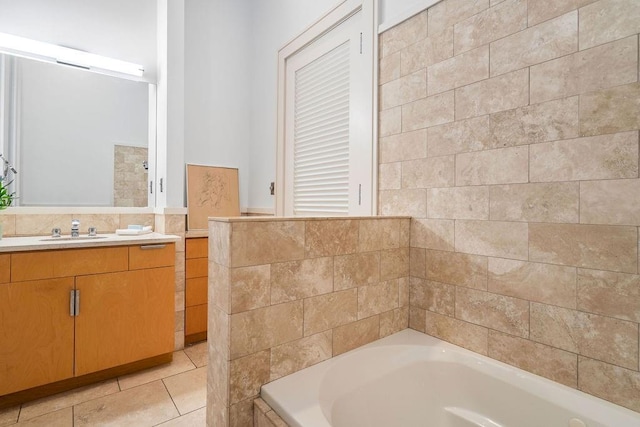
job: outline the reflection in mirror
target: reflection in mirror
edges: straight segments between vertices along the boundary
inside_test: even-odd
[[[0,151],[17,166],[19,173],[16,180],[17,206],[117,206],[148,207],[147,181],[148,152],[149,84],[89,72],[71,67],[4,55],[0,56]]]

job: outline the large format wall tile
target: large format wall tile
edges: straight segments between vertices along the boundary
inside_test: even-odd
[[[578,388],[583,391],[602,398],[606,399],[640,413],[640,373],[636,370],[630,370],[584,357],[579,357],[578,371],[579,375]]]
[[[258,222],[233,222],[233,238],[231,242],[230,258],[232,267],[267,264],[268,263],[302,259],[304,255],[305,223],[301,221],[284,221]]]
[[[450,251],[454,251],[454,221],[452,220],[413,219],[411,222],[411,246],[414,247]]]
[[[275,304],[300,299],[332,292],[334,287],[333,280],[333,257],[324,257],[322,258],[312,258],[299,261],[295,261],[280,263],[275,263],[271,265],[271,304]]]
[[[483,221],[475,221],[457,220],[455,227],[455,249],[460,252],[481,255],[501,257],[524,260],[528,259],[528,224],[515,222]]]
[[[380,105],[382,110],[388,109],[414,101],[423,98],[427,97],[427,78],[425,70],[423,69],[411,74],[392,81],[381,86],[380,91]]]
[[[395,219],[376,219],[366,220],[359,220],[359,239],[358,248],[360,252],[372,251],[397,248],[404,246],[402,240],[402,224],[401,220]]]
[[[474,186],[470,187],[440,188],[429,189],[427,192],[427,216],[430,218],[455,219],[489,219],[489,188],[482,186]]]
[[[577,355],[572,353],[499,332],[490,330],[488,344],[488,356],[528,371],[545,377],[573,388],[577,388]]]
[[[505,74],[485,80],[466,86],[455,89],[455,116],[456,120],[498,112],[524,106],[529,103],[529,69],[524,69]]]
[[[271,278],[270,274],[271,270],[270,265],[263,265],[259,266],[243,267],[230,269],[230,281],[231,303],[231,314],[267,306],[271,304],[271,291],[270,282]],[[212,271],[214,279],[217,275],[225,273],[218,271]]]
[[[358,292],[356,288],[310,298],[304,300],[304,336],[308,336],[352,322],[357,319],[358,305]]]
[[[231,315],[231,332],[230,336],[231,346],[231,360],[240,357],[279,345],[283,343],[303,337],[303,301],[295,301],[290,303],[280,304]]]
[[[270,381],[277,379],[315,364],[332,357],[332,331],[326,331],[275,347],[271,348],[270,367]]]
[[[490,143],[489,116],[483,116],[466,120],[460,120],[450,123],[432,127],[427,130],[427,154],[429,157],[442,156],[472,151],[477,151],[493,147]]]
[[[411,131],[454,121],[454,91],[449,91],[418,100],[414,102],[402,105],[402,130]]]
[[[449,58],[453,55],[453,27],[448,27],[437,33],[431,32],[428,38],[419,41],[407,47],[400,52],[401,56],[401,75],[409,74]]]
[[[599,0],[556,0],[552,1],[546,0],[528,0],[528,21],[529,27],[552,18],[556,17]]]
[[[430,66],[427,69],[427,89],[429,95],[444,92],[462,86],[489,78],[489,50],[488,46],[482,46],[477,48]]]
[[[597,224],[640,225],[640,179],[629,179],[627,180],[616,180],[588,181],[580,183],[580,223]]]
[[[529,331],[529,302],[527,301],[506,296],[461,287],[457,287],[455,298],[455,312],[456,318],[472,323],[514,335],[524,337],[528,337]]]
[[[585,94],[580,96],[580,133],[584,136],[615,133],[623,131],[634,130],[640,128],[640,83],[633,83]]]
[[[455,25],[454,30],[454,52],[457,54],[488,43],[525,29],[527,26],[527,0],[506,0],[498,5],[471,17]]]
[[[334,262],[334,291],[342,290],[378,283],[380,279],[380,252],[367,252],[363,253],[353,254],[335,257]]]
[[[313,220],[305,222],[305,257],[309,258],[315,257],[339,255],[357,252],[359,222],[354,220]]]
[[[455,312],[455,286],[416,278],[411,278],[410,287],[410,306],[415,307],[449,316],[454,316]]]
[[[400,74],[401,55],[399,51],[395,53],[380,59],[379,67],[378,84],[382,85],[386,83],[399,78]]]
[[[638,244],[637,231],[636,227],[589,225],[555,224],[548,224],[530,223],[529,228],[529,260],[534,261],[589,268],[633,273],[637,273],[638,259]]]
[[[489,0],[451,0],[438,3],[428,10],[428,15],[429,35],[440,32],[449,27],[453,27],[456,24],[468,18],[489,8]]]
[[[338,355],[358,347],[365,345],[378,339],[379,338],[380,322],[379,316],[373,316],[365,319],[338,327],[334,330],[333,341],[333,352],[334,356]]]
[[[468,349],[478,353],[486,355],[488,350],[488,329],[481,326],[432,312],[427,311],[423,313],[424,318],[422,327],[425,333]]]
[[[640,33],[640,2],[633,0],[601,0],[580,9],[580,49],[587,49],[591,47],[626,37],[635,34]]]
[[[391,109],[390,109],[379,112],[379,136],[382,137],[398,134],[402,131],[402,107],[396,107]]]
[[[492,114],[490,118],[491,145],[487,148],[493,147],[497,148],[518,145],[523,145],[579,137],[579,97],[575,96],[538,104],[530,105],[515,109]]]
[[[529,150],[527,146],[522,146],[459,154],[456,157],[456,173],[455,181],[457,186],[474,185],[522,183],[528,182],[529,154]]]
[[[425,278],[434,281],[472,288],[483,290],[487,290],[487,266],[488,262],[486,257],[482,256],[466,254],[458,252],[454,252],[427,250],[425,262],[426,267]]]
[[[379,163],[387,163],[418,159],[426,157],[427,149],[427,130],[422,129],[411,132],[404,132],[400,134],[390,136],[380,139],[379,147],[380,151]]]
[[[450,187],[454,185],[455,160],[454,156],[444,156],[442,157],[421,159],[403,162],[402,167],[402,188],[421,188]]]
[[[530,94],[531,104],[583,93],[638,81],[638,39],[636,35],[628,38],[579,52],[533,66],[530,68],[531,90]]]
[[[380,191],[378,194],[379,214],[384,216],[387,215],[397,215],[417,217],[426,217],[427,213],[427,203],[426,190],[419,188],[405,188],[403,189]]]
[[[490,186],[490,220],[565,223],[578,223],[579,219],[580,183],[569,183],[518,184],[495,186]]]
[[[494,76],[557,58],[578,51],[578,12],[574,11],[554,19],[491,43],[491,75]]]
[[[630,322],[543,304],[531,303],[531,313],[530,338],[535,341],[617,365],[632,369],[638,369],[638,324]]]
[[[380,256],[380,280],[384,281],[406,277],[409,275],[409,256],[410,252],[408,247],[404,247],[400,248],[381,251]]]
[[[489,258],[488,271],[488,291],[496,293],[511,296],[531,301],[541,302],[571,308],[576,308],[576,268],[511,260],[499,258]]]
[[[638,131],[582,138],[530,145],[530,181],[537,182],[588,180],[626,178],[638,178]]]
[[[578,269],[577,292],[577,308],[582,311],[594,313],[625,320],[640,322],[640,275],[583,269]]]
[[[398,280],[395,279],[373,285],[363,286],[358,288],[358,319],[361,319],[392,310],[399,307],[399,301]]]
[[[423,39],[427,37],[427,11],[425,10],[414,17],[414,19],[408,20],[384,32],[380,37],[380,57],[385,57],[404,48],[418,40]]]
[[[266,350],[230,361],[229,385],[230,399],[230,404],[235,404],[245,399],[259,394],[261,385],[269,381],[270,375],[270,350]]]

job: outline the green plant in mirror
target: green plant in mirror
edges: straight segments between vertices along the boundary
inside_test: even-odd
[[[2,175],[0,175],[0,211],[10,207],[15,197],[15,192],[10,192],[9,187],[14,180],[9,180],[9,174],[11,173],[15,175],[17,173],[16,169],[12,167],[6,159],[0,153],[0,162],[2,162]]]

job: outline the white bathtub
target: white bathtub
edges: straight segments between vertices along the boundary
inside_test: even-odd
[[[412,330],[408,329],[275,381],[262,387],[262,398],[291,426],[300,427],[539,427],[640,427],[640,414],[475,353]]]

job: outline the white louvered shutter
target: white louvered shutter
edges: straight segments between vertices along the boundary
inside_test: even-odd
[[[327,216],[368,215],[372,214],[373,152],[373,62],[371,44],[368,56],[363,53],[363,30],[364,14],[362,9],[358,8],[331,28],[293,50],[285,58],[281,83],[283,90],[279,95],[279,135],[283,136],[278,153],[280,164],[279,170],[282,193],[276,195],[279,215],[306,216]],[[354,5],[359,1],[350,1]],[[373,21],[373,14],[368,17]]]
[[[347,215],[349,211],[349,175],[350,49],[347,41],[295,72],[294,136],[293,147],[293,211],[296,216],[332,215]]]

